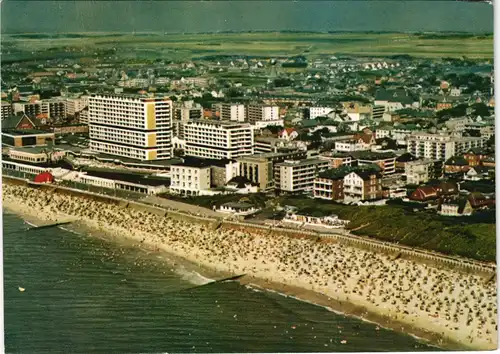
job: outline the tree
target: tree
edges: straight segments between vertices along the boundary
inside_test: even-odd
[[[478,115],[482,117],[486,117],[490,115],[490,111],[488,107],[483,103],[474,103],[476,104],[472,105],[474,115]]]

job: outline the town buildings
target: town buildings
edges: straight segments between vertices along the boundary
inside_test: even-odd
[[[314,197],[327,200],[351,202],[379,199],[383,197],[382,184],[382,176],[379,171],[378,167],[372,165],[356,167],[345,166],[338,168],[330,169],[320,173],[314,181]]]
[[[411,161],[405,163],[405,169],[406,183],[408,184],[419,185],[423,183],[427,183],[430,179],[442,177],[442,160],[440,163],[441,169],[441,173],[436,173],[436,161],[428,159],[419,160]]]
[[[220,159],[233,159],[240,156],[253,154],[254,140],[254,130],[249,124],[232,122],[201,120],[203,121],[189,121],[184,126],[184,134],[186,142],[185,155],[192,156],[203,158]]]
[[[13,111],[16,115],[20,113],[26,114],[28,116],[33,118],[42,113],[41,102],[15,102],[13,105]]]
[[[245,112],[245,107],[243,104],[235,103],[224,103],[220,105],[220,119],[224,121],[245,122],[246,115]]]
[[[184,196],[193,196],[200,195],[202,190],[209,190],[211,186],[211,175],[210,166],[201,166],[197,164],[181,163],[183,164],[174,164],[171,168],[171,178],[170,191],[173,193],[180,194]]]
[[[309,107],[309,119],[311,119],[311,120],[321,116],[325,116],[329,114],[330,112],[334,111],[334,108],[330,107]]]
[[[1,118],[2,120],[5,118],[10,116],[14,114],[14,112],[12,106],[9,102],[1,102]]]
[[[287,153],[268,153],[249,155],[237,158],[240,169],[239,174],[258,186],[261,191],[268,191],[273,190],[276,186],[276,181],[279,177],[280,170],[276,165],[287,160],[299,160],[307,158],[307,152],[294,150]]]
[[[89,101],[89,96],[84,95],[78,98],[68,98],[66,101],[66,112],[68,116],[74,116],[78,113],[80,112],[87,107],[88,107]]]
[[[309,192],[313,190],[314,186],[314,181],[318,174],[328,169],[329,161],[324,159],[316,158],[309,158],[311,159],[295,160],[288,160],[276,165],[279,169],[279,182],[276,186],[281,192]]]
[[[381,106],[385,106],[385,112],[393,112],[405,108],[417,108],[420,106],[418,100],[407,90],[403,89],[387,90],[383,89],[379,89],[376,93],[374,103],[374,105]]]
[[[407,151],[418,158],[426,158],[436,160],[446,160],[453,156],[466,152],[472,148],[483,147],[486,139],[479,137],[458,137],[450,135],[441,134],[419,133],[414,133],[408,136],[408,142]]]
[[[142,160],[168,159],[172,157],[172,102],[167,98],[138,97],[119,95],[92,95],[89,99],[89,121],[90,149],[96,152]]]
[[[175,104],[173,124],[173,136],[184,139],[184,124],[191,120],[197,120],[203,118],[203,108],[201,105],[197,104],[192,101],[185,101],[180,104]]]
[[[248,104],[246,107],[246,119],[249,123],[254,125],[258,122],[280,121],[279,106],[274,105],[252,104]]]

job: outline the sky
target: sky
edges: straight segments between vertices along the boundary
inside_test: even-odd
[[[249,1],[162,1],[140,0],[134,1],[68,0],[64,1],[42,0],[1,0],[1,33],[38,32],[133,32],[207,32],[230,31],[267,30],[338,31],[394,31],[398,32],[433,31],[493,32],[493,6],[483,3],[432,0],[424,1],[407,0],[379,1],[317,1],[313,0]]]

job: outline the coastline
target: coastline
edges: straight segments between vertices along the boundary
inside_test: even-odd
[[[295,286],[265,280],[247,275],[237,281],[242,285],[261,291],[270,291],[286,297],[291,297],[299,301],[305,302],[322,307],[336,314],[358,318],[358,319],[376,324],[380,327],[405,333],[414,337],[429,345],[432,345],[445,350],[462,349],[464,348],[457,343],[453,342],[440,342],[440,337],[427,331],[422,331],[415,327],[404,331],[401,328],[401,323],[384,316],[378,316],[348,302],[336,301],[323,294]],[[211,281],[233,275],[233,273],[217,271],[200,265],[162,249],[160,254],[166,257],[165,262],[176,266],[180,265],[190,271],[195,272]],[[97,237],[121,244],[125,244],[132,247],[139,247],[144,246],[144,243],[137,243],[135,238],[126,237],[118,239],[115,234],[84,224],[78,224],[77,229],[91,237]],[[26,222],[38,226],[42,225],[46,220],[38,218],[17,208],[10,203],[9,204],[3,203],[3,209],[20,217]],[[153,246],[148,243],[146,246]],[[141,248],[146,251],[147,249]]]
[[[278,279],[268,273],[273,273],[271,269],[257,269],[255,262],[247,262],[251,271],[238,271],[249,274],[240,280],[241,284],[273,291],[321,306],[338,313],[357,317],[378,324],[383,327],[404,332],[446,349],[492,349],[496,343],[474,343],[474,345],[467,345],[461,337],[456,340],[452,336],[436,333],[437,325],[429,326],[425,319],[417,316],[397,317],[389,310],[385,313],[374,307],[365,306],[360,300],[356,301],[340,291],[327,292],[322,286],[307,286],[306,282],[284,276]],[[120,240],[127,240],[141,247],[146,246],[152,249],[158,248],[167,254],[184,260],[200,270],[200,274],[213,278],[215,274],[220,276],[233,275],[245,264],[242,260],[233,265],[210,262],[203,256],[203,252],[184,247],[169,246],[154,235],[143,230],[128,229],[90,218],[81,218],[80,224],[90,231],[102,233],[109,238]],[[14,198],[11,193],[7,198],[4,192],[4,208],[19,215],[24,219],[37,225],[44,221],[53,221],[77,216],[61,212],[57,213],[39,212],[36,217],[29,214],[28,210],[32,210],[30,203],[18,198]],[[61,196],[77,202],[86,202],[78,197]],[[51,208],[50,200],[47,207]],[[175,225],[181,222],[175,221]],[[229,232],[230,235],[237,232]]]

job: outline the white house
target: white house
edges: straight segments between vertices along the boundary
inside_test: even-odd
[[[229,202],[221,205],[218,210],[219,212],[231,214],[236,215],[249,215],[259,211],[259,209],[248,203],[240,202],[239,203],[233,202]]]

